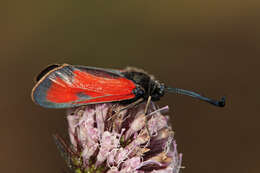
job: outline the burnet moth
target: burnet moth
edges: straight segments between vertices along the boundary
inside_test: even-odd
[[[32,90],[32,99],[35,103],[47,108],[68,108],[91,104],[109,102],[117,102],[129,104],[132,103],[146,101],[149,99],[153,101],[157,101],[167,92],[180,94],[190,96],[209,103],[216,106],[221,107],[225,107],[225,96],[219,101],[208,98],[194,92],[182,89],[169,87],[154,79],[154,77],[141,70],[134,68],[127,68],[123,70],[106,69],[93,67],[73,65],[64,64],[60,65],[51,65],[44,69],[36,78],[37,83]]]

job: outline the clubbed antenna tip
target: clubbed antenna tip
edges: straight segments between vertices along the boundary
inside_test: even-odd
[[[222,107],[226,106],[225,105],[225,103],[226,97],[222,97],[220,101],[216,100],[206,97],[203,96],[195,92],[182,89],[178,88],[167,87],[166,90],[167,92],[179,94],[190,96],[197,99],[207,102],[215,106]]]

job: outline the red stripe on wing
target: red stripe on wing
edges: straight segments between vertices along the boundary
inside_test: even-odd
[[[132,92],[136,86],[132,81],[122,77],[112,78],[107,78],[98,76],[79,70],[74,70],[71,79],[67,79],[68,76],[60,77],[57,75],[55,79],[52,79],[52,83],[47,92],[46,99],[51,102],[58,103],[68,103],[72,102],[83,103],[89,103],[102,102],[117,101],[130,99],[136,97]],[[76,95],[80,93],[86,95],[86,100],[82,101],[79,101],[83,99]]]

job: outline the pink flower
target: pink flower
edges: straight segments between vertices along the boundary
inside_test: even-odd
[[[72,171],[79,173],[127,173],[178,173],[181,167],[181,163],[182,155],[177,153],[177,146],[173,136],[173,132],[171,128],[168,124],[168,116],[162,115],[162,111],[168,110],[168,106],[160,109],[153,103],[149,106],[148,115],[144,115],[145,103],[139,105],[135,107],[120,112],[116,115],[113,114],[124,107],[118,104],[105,103],[85,106],[69,110],[67,115],[69,136],[70,137],[71,147],[67,147],[65,143],[58,135],[54,136],[57,144]]]

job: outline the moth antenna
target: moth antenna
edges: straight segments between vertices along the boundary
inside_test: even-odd
[[[225,97],[222,97],[221,100],[218,101],[218,100],[211,99],[203,96],[195,92],[182,89],[169,87],[166,87],[166,91],[172,93],[180,94],[190,96],[195,98],[209,103],[215,106],[222,107],[226,106],[225,105]]]

